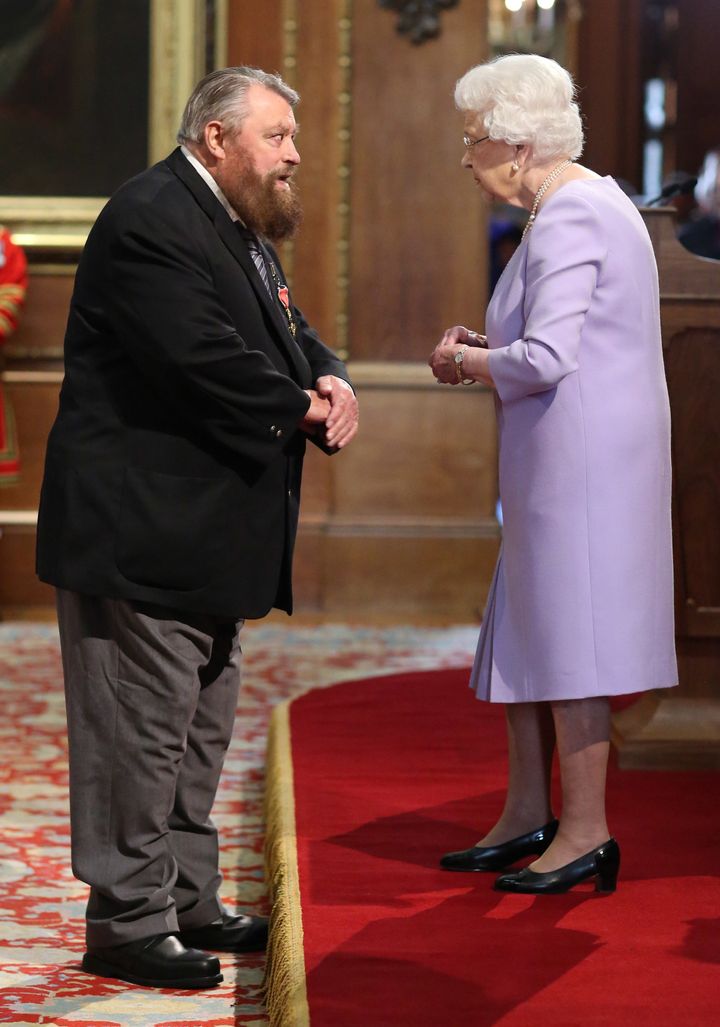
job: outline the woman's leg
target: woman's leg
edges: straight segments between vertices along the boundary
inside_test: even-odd
[[[518,703],[506,705],[509,769],[507,794],[504,809],[497,823],[477,844],[481,846],[498,845],[537,829],[552,820],[550,800],[550,778],[555,739],[552,713],[549,702],[541,703]]]
[[[543,855],[529,866],[538,873],[550,872],[589,852],[608,840],[609,834],[605,810],[605,791],[610,731],[610,715],[609,700],[603,697],[551,702],[560,769],[563,801],[559,829],[552,843]]]

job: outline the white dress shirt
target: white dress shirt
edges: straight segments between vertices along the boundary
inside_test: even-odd
[[[209,187],[222,205],[229,215],[233,222],[240,222],[244,224],[240,217],[231,205],[220,188],[215,179],[208,170],[183,144],[180,151]]]

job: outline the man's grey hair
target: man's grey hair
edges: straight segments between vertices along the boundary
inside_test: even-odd
[[[240,66],[221,69],[211,72],[198,83],[186,104],[177,136],[177,143],[199,142],[203,140],[205,126],[211,121],[221,121],[233,131],[237,131],[248,112],[247,93],[252,85],[260,85],[277,93],[293,107],[299,100],[299,94],[285,83],[279,75],[248,66]]]

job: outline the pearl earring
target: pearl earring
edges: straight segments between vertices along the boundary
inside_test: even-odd
[[[520,169],[519,165],[517,161],[514,161],[511,166],[512,172],[517,173]]]

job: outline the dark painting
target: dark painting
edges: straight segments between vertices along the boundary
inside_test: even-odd
[[[123,0],[117,3],[104,0],[0,0],[0,195],[105,196],[147,166],[148,134],[150,0]]]

